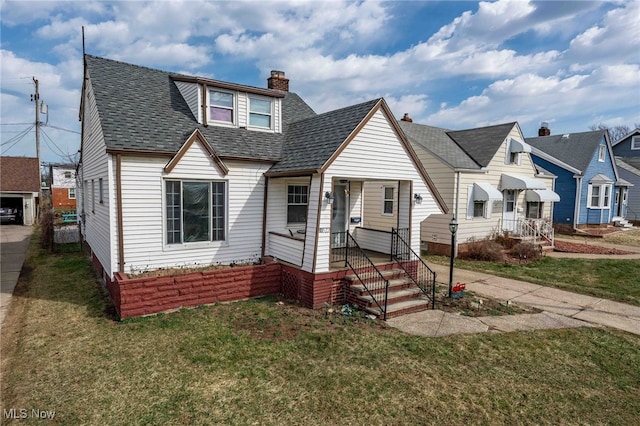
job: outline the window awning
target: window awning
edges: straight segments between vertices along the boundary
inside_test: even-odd
[[[603,174],[596,174],[589,182],[589,183],[594,184],[609,184],[613,183],[613,180],[607,176]]]
[[[624,179],[621,178],[616,181],[615,185],[619,187],[631,187],[635,185],[633,184],[628,181]]]
[[[500,186],[501,190],[511,190],[540,189],[547,189],[545,184],[542,180],[523,175],[517,174],[509,174],[503,173],[501,176],[501,181]]]
[[[475,182],[473,186],[473,201],[487,201],[502,200],[503,198],[502,193],[494,187],[488,183],[484,182]]]
[[[519,141],[515,139],[511,138],[510,140],[510,144],[509,148],[510,152],[515,153],[519,153],[523,152],[530,153],[531,151],[531,146],[523,141]]]
[[[531,190],[526,190],[525,197],[526,201],[531,202],[560,202],[560,196],[552,190],[548,189],[538,190],[540,189],[535,189]]]

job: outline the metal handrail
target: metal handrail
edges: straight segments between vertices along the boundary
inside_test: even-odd
[[[408,234],[409,229],[398,229],[392,228],[392,244],[391,251],[392,259],[404,270],[407,275],[426,297],[432,301],[432,309],[435,309],[436,272],[430,269],[421,257],[413,250],[400,233]]]
[[[346,231],[345,265],[349,267],[380,310],[383,315],[383,320],[387,320],[387,305],[389,282],[383,275],[354,239],[349,231]],[[384,308],[376,297],[376,293],[378,293],[384,289]]]

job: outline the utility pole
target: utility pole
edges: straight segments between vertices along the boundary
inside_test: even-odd
[[[40,205],[42,202],[42,180],[40,162],[40,128],[39,111],[40,107],[39,102],[39,81],[34,77],[32,77],[33,81],[35,85],[35,94],[32,95],[32,100],[35,104],[35,119],[36,149],[36,153],[38,165],[38,174],[39,178],[38,183],[38,204]]]

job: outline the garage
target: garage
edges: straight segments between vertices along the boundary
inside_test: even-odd
[[[0,204],[2,219],[2,223],[32,225],[35,223],[37,205],[40,187],[40,169],[38,159],[29,157],[0,157]]]

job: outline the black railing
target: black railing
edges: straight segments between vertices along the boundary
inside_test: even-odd
[[[387,320],[387,303],[389,282],[382,274],[347,230],[345,244],[345,264],[350,268],[373,301],[378,308],[384,320]]]
[[[432,303],[432,309],[435,309],[436,273],[428,267],[421,257],[413,251],[407,242],[409,234],[408,228],[402,229],[398,229],[392,228],[392,238],[391,257],[403,269],[413,282]]]
[[[330,263],[339,262],[343,262],[346,255],[346,251],[347,231],[341,232],[333,232],[331,235]]]

